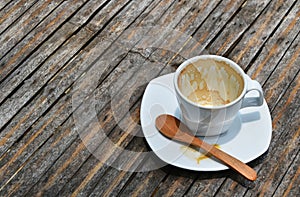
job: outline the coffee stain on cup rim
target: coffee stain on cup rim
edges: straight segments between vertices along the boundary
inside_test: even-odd
[[[226,108],[237,103],[238,102],[243,98],[246,93],[247,81],[245,77],[246,74],[244,72],[240,66],[238,65],[233,61],[224,57],[216,55],[200,55],[202,56],[197,56],[187,60],[180,65],[177,69],[174,76],[174,80],[175,90],[184,100],[192,105],[206,109],[221,109]],[[219,61],[223,62],[227,64],[242,78],[243,84],[243,89],[239,96],[234,100],[229,103],[224,105],[214,106],[203,106],[196,103],[190,100],[179,90],[178,81],[179,76],[183,69],[189,65],[190,64],[195,64],[199,61],[203,61],[208,60]]]

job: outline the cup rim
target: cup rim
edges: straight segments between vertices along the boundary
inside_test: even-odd
[[[196,107],[199,107],[205,109],[221,109],[229,107],[235,104],[241,100],[244,96],[246,93],[247,81],[245,77],[246,74],[245,74],[243,70],[238,64],[231,60],[222,56],[214,55],[199,55],[201,56],[196,56],[186,60],[176,69],[173,81],[175,88],[175,90],[180,97],[190,104]],[[239,74],[240,74],[243,80],[244,84],[243,90],[242,91],[240,95],[235,99],[229,103],[224,105],[212,106],[204,106],[196,103],[190,100],[184,95],[183,95],[179,89],[178,84],[178,77],[181,72],[187,65],[191,64],[200,60],[204,60],[206,59],[211,59],[219,61],[223,61],[225,62],[233,69]]]

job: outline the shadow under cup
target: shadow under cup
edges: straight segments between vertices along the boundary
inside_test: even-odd
[[[224,57],[213,55],[204,55],[192,58],[182,63],[178,68],[174,76],[174,84],[177,98],[180,107],[183,123],[198,136],[211,136],[218,135],[225,132],[229,129],[239,110],[244,106],[249,106],[248,104],[244,105],[244,97],[247,91],[250,90],[247,86],[252,80],[249,82],[246,77],[244,71],[234,62]],[[260,96],[262,99],[262,93],[260,85],[256,82],[254,86],[260,86],[258,87],[252,88],[260,92]],[[261,99],[258,98],[259,102],[253,103],[251,106],[255,106],[262,105]]]

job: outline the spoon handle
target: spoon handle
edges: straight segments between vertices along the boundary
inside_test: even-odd
[[[202,149],[213,156],[226,164],[235,170],[248,179],[253,181],[256,180],[257,176],[257,175],[256,171],[241,161],[230,155],[212,145],[209,144],[203,141],[198,138],[194,138],[197,140],[193,140],[192,143],[193,145],[198,147]]]
[[[174,140],[175,140],[196,146],[204,150],[204,151],[218,159],[228,166],[235,170],[248,179],[254,181],[257,177],[256,171],[241,161],[234,157],[215,147],[192,135],[187,127],[178,119],[173,116],[169,115],[161,115],[156,118],[156,126],[161,133],[166,136]]]

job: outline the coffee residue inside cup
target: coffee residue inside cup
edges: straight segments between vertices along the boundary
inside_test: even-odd
[[[185,67],[181,72],[178,79],[178,85],[180,90],[187,98],[193,102],[203,106],[218,106],[227,104],[233,101],[240,95],[242,91],[244,86],[242,77],[233,69],[228,65],[224,62],[209,60],[201,60],[201,61],[191,64]]]

